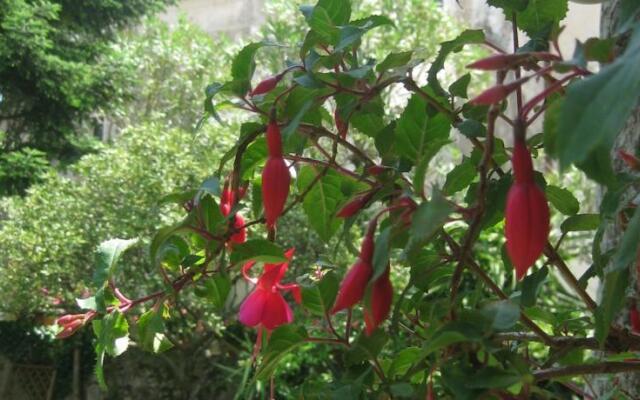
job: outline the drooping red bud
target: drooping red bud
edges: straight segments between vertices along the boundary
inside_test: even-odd
[[[385,271],[375,282],[372,289],[370,309],[365,307],[364,311],[365,329],[366,335],[371,335],[376,328],[388,317],[391,307],[393,295],[393,288],[390,279],[390,269],[388,266]]]
[[[288,196],[291,177],[287,166],[283,158],[270,156],[267,160],[262,173],[262,189],[264,213],[267,225],[270,229],[274,226],[277,220],[282,213]]]
[[[470,101],[469,103],[475,105],[490,105],[498,103],[503,100],[535,75],[526,76],[507,84],[498,84],[484,91],[479,95]]]
[[[631,306],[629,318],[630,316],[630,323],[632,330],[633,333],[640,334],[640,313],[637,309],[637,308],[635,304]]]
[[[274,89],[282,78],[283,75],[279,74],[267,78],[260,82],[249,94],[251,97],[268,93],[269,92]]]
[[[374,220],[370,224],[366,235],[362,243],[359,257],[342,280],[334,305],[331,312],[334,314],[344,309],[351,308],[363,298],[368,282],[373,272],[372,262],[374,247],[374,238],[375,230],[377,225]]]
[[[389,168],[379,165],[375,165],[368,167],[367,172],[372,175],[375,176],[377,176],[387,171],[388,169]]]
[[[338,110],[337,108],[334,112],[334,118],[335,124],[339,134],[342,139],[346,139],[346,137],[348,130],[348,123],[345,122],[340,115]]]
[[[239,230],[238,232],[232,235],[230,239],[231,242],[238,244],[244,243],[246,240],[246,230],[244,227],[245,223],[244,219],[240,214],[236,214],[234,221],[234,228]]]
[[[270,121],[267,127],[266,136],[269,157],[282,157],[282,144],[281,133],[276,121]]]
[[[336,216],[340,218],[347,218],[351,217],[361,210],[369,201],[375,192],[370,190],[369,192],[359,195],[355,197],[345,204],[338,212]]]
[[[526,145],[523,140],[516,140],[512,156],[512,165],[515,182],[521,183],[528,182],[533,182],[534,174],[533,165],[531,155]]]
[[[549,230],[549,210],[546,198],[543,192],[536,184],[533,179],[533,170],[531,156],[523,141],[516,141],[512,161],[515,179],[513,184],[508,194],[505,215],[505,232],[507,252],[516,270],[516,276],[518,280],[522,279],[530,266],[534,264],[537,259],[542,253],[547,241]]]
[[[514,65],[518,62],[524,58],[523,54],[497,54],[476,61],[468,65],[465,67],[469,69],[490,70],[500,70],[508,68]]]
[[[633,155],[619,148],[618,153],[619,157],[623,160],[628,167],[633,170],[640,171],[640,159],[639,159]]]
[[[526,60],[539,61],[551,61],[560,60],[560,57],[547,52],[532,52],[530,53],[506,54],[499,54],[490,56],[477,61],[467,66],[468,69],[491,70],[501,70],[508,69],[521,64]]]

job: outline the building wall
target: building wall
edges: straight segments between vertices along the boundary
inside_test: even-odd
[[[255,27],[260,25],[264,21],[262,10],[264,0],[183,0],[176,6],[170,7],[160,18],[171,24],[175,24],[182,15],[200,27],[208,33],[214,35],[221,33],[225,33],[233,37],[249,33]]]

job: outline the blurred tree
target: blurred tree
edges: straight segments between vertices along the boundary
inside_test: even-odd
[[[61,159],[77,156],[80,150],[87,146],[86,139],[80,140],[82,133],[91,132],[90,116],[98,109],[109,106],[113,99],[121,96],[123,87],[115,87],[122,75],[129,71],[121,64],[112,62],[117,58],[117,48],[111,46],[119,30],[136,23],[145,15],[157,12],[174,0],[132,0],[96,1],[44,0],[38,1],[16,0],[1,0],[0,5],[0,132],[0,147],[4,153],[28,147],[45,152],[52,158]],[[5,164],[13,158],[4,159]]]

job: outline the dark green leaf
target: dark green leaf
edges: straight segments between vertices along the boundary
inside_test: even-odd
[[[476,176],[477,172],[476,164],[471,158],[464,158],[463,161],[447,174],[446,180],[442,190],[445,195],[451,195],[469,186]]]
[[[360,363],[366,360],[374,359],[380,352],[388,340],[388,335],[380,329],[378,329],[368,336],[363,332],[359,335],[355,342],[351,347],[346,354],[346,360],[351,365]]]
[[[468,72],[467,74],[465,74],[449,86],[449,91],[452,96],[456,96],[462,98],[468,98],[467,91],[468,86],[471,80],[471,76]]]
[[[389,260],[389,256],[392,227],[388,226],[382,230],[375,240],[373,264],[374,273],[370,280],[373,282],[384,273],[388,266]]]
[[[517,22],[518,28],[530,35],[533,36],[540,32],[556,26],[565,18],[568,8],[568,0],[529,0],[525,10],[517,13]]]
[[[410,231],[410,238],[406,251],[410,256],[416,254],[444,224],[447,220],[449,215],[453,210],[452,206],[442,194],[438,191],[434,190],[431,200],[420,204],[413,216]]]
[[[330,311],[338,291],[339,282],[337,276],[332,272],[328,272],[316,285],[302,289],[302,302],[303,306],[316,315],[323,317]]]
[[[614,257],[611,271],[626,269],[635,261],[638,253],[638,247],[640,243],[640,208],[636,208],[633,216],[629,222],[615,254]]]
[[[636,28],[625,53],[614,62],[602,68],[599,73],[572,84],[567,91],[567,96],[563,106],[559,122],[559,131],[563,133],[557,137],[558,153],[562,167],[585,160],[588,154],[600,145],[604,145],[606,150],[610,149],[614,140],[625,124],[629,115],[637,104],[640,90],[640,69],[636,67],[640,64],[640,28]],[[606,103],[606,107],[601,106]]]
[[[481,137],[486,136],[486,129],[485,125],[478,121],[473,119],[467,119],[456,125],[456,128],[464,135],[470,138]]]
[[[279,362],[285,355],[303,343],[307,336],[306,331],[302,328],[298,328],[291,325],[284,325],[274,330],[266,347],[262,361],[256,374],[256,379],[262,380],[269,379],[276,369]]]
[[[625,293],[626,289],[630,283],[629,278],[629,269],[622,269],[607,273],[604,280],[604,284],[602,292],[602,297],[595,314],[596,323],[595,326],[595,336],[599,343],[603,343],[607,337],[610,329],[611,323],[622,308],[625,303],[627,297]]]
[[[111,239],[100,244],[96,251],[96,265],[93,280],[95,287],[99,288],[103,286],[109,278],[113,276],[116,272],[117,262],[124,252],[138,242],[138,239],[132,239],[128,240],[120,239]]]
[[[339,174],[332,170],[328,170],[325,175],[320,178],[309,191],[305,197],[303,203],[303,208],[311,226],[323,240],[328,241],[335,233],[339,228],[343,220],[335,217],[338,210],[338,206],[342,204],[344,197],[340,189],[342,185],[343,179]],[[308,165],[300,170],[297,181],[299,193],[304,192],[315,179],[318,174],[322,172],[322,168],[316,166]]]
[[[579,209],[579,202],[573,195],[570,191],[556,186],[550,185],[546,185],[545,191],[547,198],[554,206],[557,210],[566,215],[574,215],[578,213]]]
[[[450,53],[461,51],[464,46],[468,44],[480,44],[484,42],[485,38],[482,30],[466,30],[453,40],[442,43],[440,50],[436,58],[431,65],[428,74],[428,84],[438,95],[445,96],[446,92],[442,88],[437,78],[437,75],[444,67],[445,62]]]
[[[156,353],[160,353],[169,349],[174,346],[166,337],[164,334],[165,328],[164,322],[160,314],[152,309],[142,314],[137,322],[137,331],[138,343],[144,350]]]
[[[237,54],[232,63],[231,69],[234,85],[233,83],[232,91],[238,96],[243,96],[250,90],[251,84],[251,80],[255,71],[256,66],[255,59],[255,55],[258,50],[266,44],[259,42],[257,43],[251,43],[247,45]]]
[[[522,284],[522,289],[520,303],[522,307],[532,307],[535,305],[537,298],[542,286],[545,281],[548,274],[548,268],[545,266],[531,274],[525,277]]]
[[[599,214],[578,214],[567,218],[561,225],[561,231],[565,233],[577,231],[588,231],[597,229],[600,224],[600,218]]]
[[[392,53],[388,54],[383,61],[376,66],[376,72],[383,73],[391,69],[404,66],[411,61],[413,53],[412,51],[405,51],[407,52]]]
[[[272,263],[277,263],[286,262],[287,260],[281,247],[270,241],[263,239],[254,239],[246,241],[245,243],[234,245],[230,260],[233,265],[243,263],[251,260],[259,262]]]
[[[482,312],[491,322],[492,328],[496,330],[507,330],[513,327],[518,322],[520,315],[520,309],[518,305],[511,301],[507,300],[501,300],[489,304],[482,308]]]
[[[228,277],[219,274],[212,277],[203,279],[195,288],[195,294],[201,297],[207,298],[217,310],[223,309],[224,306],[231,289],[231,283]]]

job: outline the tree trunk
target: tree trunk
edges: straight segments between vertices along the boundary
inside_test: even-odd
[[[601,398],[617,389],[620,395],[630,399],[640,399],[640,373],[624,373],[606,377],[601,376],[594,380],[592,386],[595,391],[595,398]],[[633,154],[640,148],[640,105],[633,112],[615,142],[612,152],[613,167],[616,172],[623,172],[625,165],[616,154],[621,149]],[[601,37],[608,37],[615,33],[623,17],[620,12],[620,0],[611,0],[603,3],[601,18]],[[630,265],[630,284],[627,291],[627,302],[621,312],[616,318],[614,323],[629,328],[629,308],[636,301],[640,306],[640,295],[637,270],[634,265]],[[603,238],[602,246],[603,252],[618,245],[624,232],[619,219],[617,218],[608,225]],[[638,188],[632,187],[624,197],[625,201],[634,201],[638,195]]]

